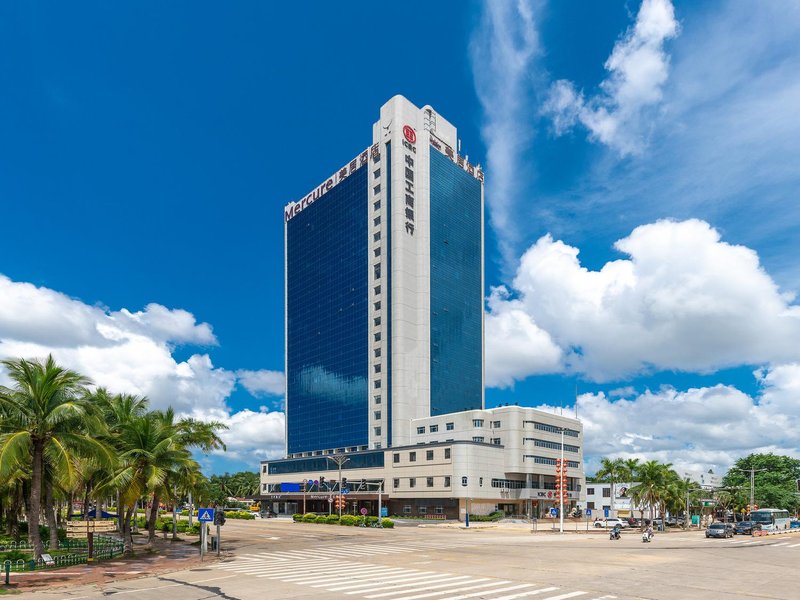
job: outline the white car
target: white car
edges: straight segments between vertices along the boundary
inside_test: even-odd
[[[598,520],[594,522],[594,527],[601,528],[612,528],[618,526],[621,528],[628,528],[629,524],[625,521],[619,518],[609,518],[605,519]]]

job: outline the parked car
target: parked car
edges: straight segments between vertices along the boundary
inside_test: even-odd
[[[606,518],[594,522],[594,527],[601,528],[612,528],[618,525],[621,528],[626,528],[630,526],[626,521],[619,518]]]
[[[625,519],[624,519],[628,524],[631,527],[638,527],[640,524],[640,520],[633,517],[629,517]]]
[[[705,537],[708,538],[715,537],[728,538],[733,536],[733,529],[730,525],[725,523],[716,522],[709,525],[705,533]]]
[[[761,529],[761,525],[752,521],[742,521],[737,523],[734,527],[734,534],[752,535],[753,531]]]

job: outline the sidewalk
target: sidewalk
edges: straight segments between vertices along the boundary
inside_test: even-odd
[[[97,562],[91,565],[77,565],[63,568],[10,574],[10,589],[21,592],[40,591],[45,589],[66,586],[95,585],[101,588],[116,581],[182,570],[216,561],[216,553],[209,552],[202,564],[199,555],[199,547],[191,544],[197,541],[198,536],[179,535],[181,541],[173,542],[159,534],[152,552],[148,552],[144,549],[147,539],[146,535],[134,536],[134,556],[129,559],[120,557],[115,559]]]

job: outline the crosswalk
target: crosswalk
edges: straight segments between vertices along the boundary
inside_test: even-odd
[[[399,553],[418,553],[447,546],[423,544],[369,544],[351,548],[318,548],[242,555],[233,561],[216,567],[225,571],[283,582],[370,600],[465,600],[478,598],[488,600],[514,600],[528,598],[547,600],[567,600],[575,597],[584,600],[611,600],[617,597],[612,595],[596,596],[580,590],[565,590],[558,587],[490,577],[463,575],[353,561],[352,557]]]
[[[790,549],[800,548],[800,538],[794,538],[790,539],[762,537],[754,538],[748,537],[743,539],[720,540],[712,538],[703,540],[705,542],[711,544],[723,544],[728,546],[745,547],[785,548]]]

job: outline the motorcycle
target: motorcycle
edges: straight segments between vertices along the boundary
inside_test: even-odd
[[[620,535],[620,530],[615,528],[610,531],[610,540],[619,540],[621,536]]]
[[[653,537],[653,533],[650,531],[644,531],[642,535],[642,542],[644,543],[650,543]]]

